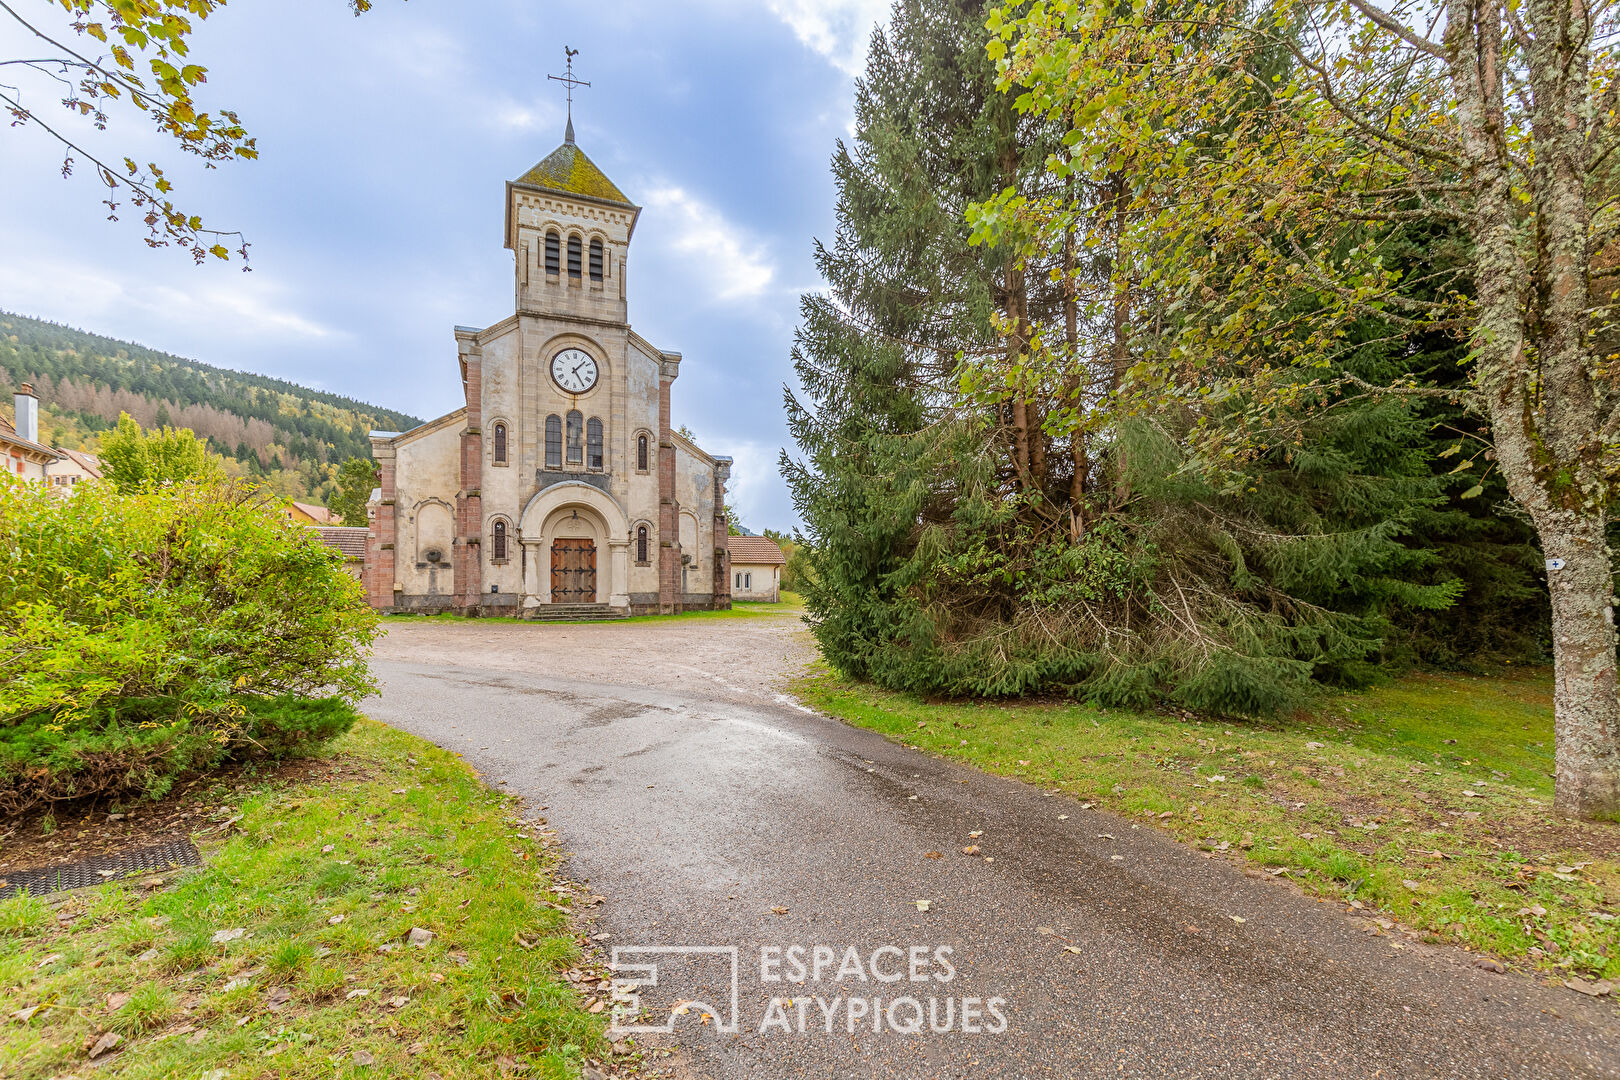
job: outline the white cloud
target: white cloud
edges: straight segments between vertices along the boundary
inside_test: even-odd
[[[727,483],[726,501],[738,511],[742,523],[756,534],[767,528],[787,530],[793,525],[792,510],[786,511],[790,516],[785,519],[774,519],[770,516],[775,508],[782,506],[784,482],[778,470],[779,447],[752,440],[728,440],[724,436],[707,438],[700,434],[698,442],[708,453],[732,457],[734,461],[730,478]]]
[[[893,0],[769,0],[769,8],[774,15],[792,29],[800,42],[827,59],[836,67],[852,76],[862,73],[873,25],[887,20]]]
[[[85,263],[35,259],[26,268],[0,263],[0,293],[7,309],[148,342],[162,341],[158,328],[183,327],[189,339],[249,337],[294,343],[336,338],[345,334],[308,319],[280,303],[281,290],[267,276],[236,274],[226,281],[217,280],[217,267],[193,268],[187,262],[179,270],[204,279],[185,288],[115,276]]]
[[[715,298],[727,301],[757,297],[766,291],[775,275],[775,268],[763,246],[745,236],[740,228],[727,221],[721,213],[677,187],[654,188],[647,196],[647,205],[664,213],[675,234],[670,248],[679,254],[697,256],[704,268],[713,275]]]

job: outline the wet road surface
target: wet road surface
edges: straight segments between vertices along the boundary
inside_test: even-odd
[[[1169,840],[1151,829],[1029,786],[944,763],[780,701],[762,672],[804,652],[770,627],[734,634],[721,663],[707,668],[701,637],[728,632],[729,622],[570,628],[452,624],[399,627],[378,649],[383,693],[366,706],[372,716],[443,745],[544,812],[573,856],[571,872],[607,898],[596,923],[627,961],[657,965],[661,982],[642,998],[656,1021],[668,1020],[670,1002],[700,999],[720,1014],[705,1026],[696,1009],[674,1018],[690,1075],[717,1079],[834,1078],[1526,1077],[1620,1076],[1620,1030],[1613,1005],[1470,967],[1468,954],[1379,933],[1373,924]],[[707,947],[711,953],[632,952],[647,947]],[[735,1030],[731,1005],[731,948],[737,955]],[[753,633],[758,666],[744,666]],[[599,670],[601,682],[565,674]]]

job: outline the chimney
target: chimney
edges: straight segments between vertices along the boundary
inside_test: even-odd
[[[38,414],[38,398],[31,384],[25,382],[20,385],[14,395],[15,415],[14,426],[18,437],[31,442],[38,442],[39,435]]]

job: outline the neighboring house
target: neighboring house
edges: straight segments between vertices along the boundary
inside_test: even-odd
[[[369,529],[364,526],[355,527],[333,526],[313,526],[318,533],[322,542],[342,554],[345,562],[345,569],[353,578],[361,579]]]
[[[289,516],[294,523],[306,525],[325,526],[330,525],[332,518],[331,512],[328,508],[314,504],[292,501],[288,508]]]
[[[773,541],[764,536],[729,536],[727,542],[730,554],[733,598],[747,601],[779,602],[781,573],[786,560],[781,548]]]
[[[371,440],[382,483],[368,514],[373,525],[364,578],[377,609],[511,613],[555,605],[593,605],[636,614],[730,607],[724,495],[732,459],[705,453],[672,423],[672,388],[682,367],[681,354],[660,349],[632,331],[627,314],[629,246],[640,211],[576,145],[571,124],[562,146],[505,188],[505,247],[514,253],[515,312],[487,328],[454,328],[462,402],[455,410],[404,433],[372,432]]]
[[[21,479],[46,482],[48,467],[59,460],[60,454],[38,441],[38,398],[30,384],[22,383],[14,395],[15,423],[0,419],[0,461],[4,466],[7,475]]]
[[[96,455],[82,451],[57,448],[58,460],[46,467],[46,476],[53,487],[70,489],[81,481],[104,478],[100,461]]]

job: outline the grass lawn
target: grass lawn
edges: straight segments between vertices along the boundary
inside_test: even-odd
[[[1382,910],[1399,923],[1563,978],[1620,977],[1620,825],[1571,823],[1551,814],[1553,743],[1550,673],[1539,671],[1492,677],[1418,675],[1366,692],[1336,696],[1313,713],[1278,722],[1221,722],[1099,709],[1073,704],[934,703],[857,684],[821,670],[794,687],[806,704],[921,749],[1043,786],[1155,825],[1192,844],[1292,879],[1308,892]]]
[[[27,895],[0,902],[0,1076],[20,1079],[86,1074],[92,1046],[114,1042],[92,1065],[98,1075],[137,1078],[479,1076],[567,1077],[604,1051],[605,1012],[569,981],[583,979],[580,944],[567,912],[575,894],[552,878],[557,856],[526,830],[509,798],[485,788],[459,759],[413,737],[364,720],[303,781],[265,783],[216,816],[239,817],[228,838],[203,844],[205,867],[162,874],[161,886],[139,878],[70,893],[55,906]],[[411,943],[413,927],[431,933],[424,945]]]

